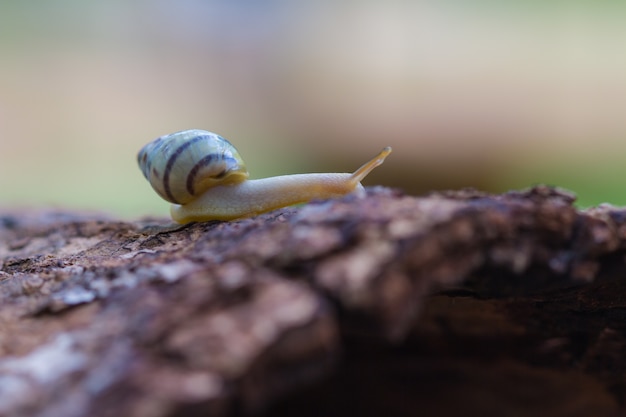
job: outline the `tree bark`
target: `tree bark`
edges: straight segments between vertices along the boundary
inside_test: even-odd
[[[177,226],[167,219],[148,218],[125,223],[103,215],[53,211],[0,212],[0,416],[206,416],[257,415],[287,416],[472,415],[567,416],[616,415],[624,411],[626,395],[626,260],[626,210],[608,206],[576,210],[572,194],[542,185],[526,191],[493,195],[467,190],[414,197],[384,188],[369,189],[366,196],[316,202],[231,222],[211,222]]]

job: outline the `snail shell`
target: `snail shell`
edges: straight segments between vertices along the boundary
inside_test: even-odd
[[[226,139],[212,132],[194,129],[174,133],[162,136],[144,146],[139,152],[137,157],[140,168],[152,187],[163,199],[176,204],[185,204],[193,200],[210,188],[216,185],[225,185],[238,183],[246,180],[249,175],[246,166],[235,147]]]

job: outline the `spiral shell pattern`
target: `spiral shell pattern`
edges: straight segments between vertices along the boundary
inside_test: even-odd
[[[176,204],[185,204],[193,200],[209,188],[218,185],[224,185],[238,183],[247,179],[249,175],[244,162],[238,152],[230,142],[217,134],[202,130],[193,129],[178,132],[162,136],[144,146],[139,152],[137,158],[141,170],[154,189],[163,199]]]

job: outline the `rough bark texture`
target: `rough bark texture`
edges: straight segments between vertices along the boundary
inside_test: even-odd
[[[3,212],[0,219],[0,416],[197,416],[263,415],[282,416],[475,415],[562,416],[617,415],[626,408],[626,210],[604,206],[585,211],[575,209],[571,194],[544,186],[526,191],[493,196],[467,190],[413,197],[385,189],[370,189],[364,199],[353,197],[284,209],[248,219],[177,226],[163,218],[126,223],[101,216],[53,212]]]

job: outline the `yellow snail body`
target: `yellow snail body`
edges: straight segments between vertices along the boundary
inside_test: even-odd
[[[255,215],[283,207],[316,199],[332,198],[364,190],[360,182],[392,152],[390,147],[386,147],[374,158],[366,163],[353,173],[318,173],[285,175],[261,179],[249,180],[245,165],[236,149],[225,139],[216,134],[201,130],[187,130],[163,136],[144,146],[138,153],[138,163],[144,175],[158,194],[171,203],[171,215],[174,221],[184,224],[194,221],[228,220]]]

